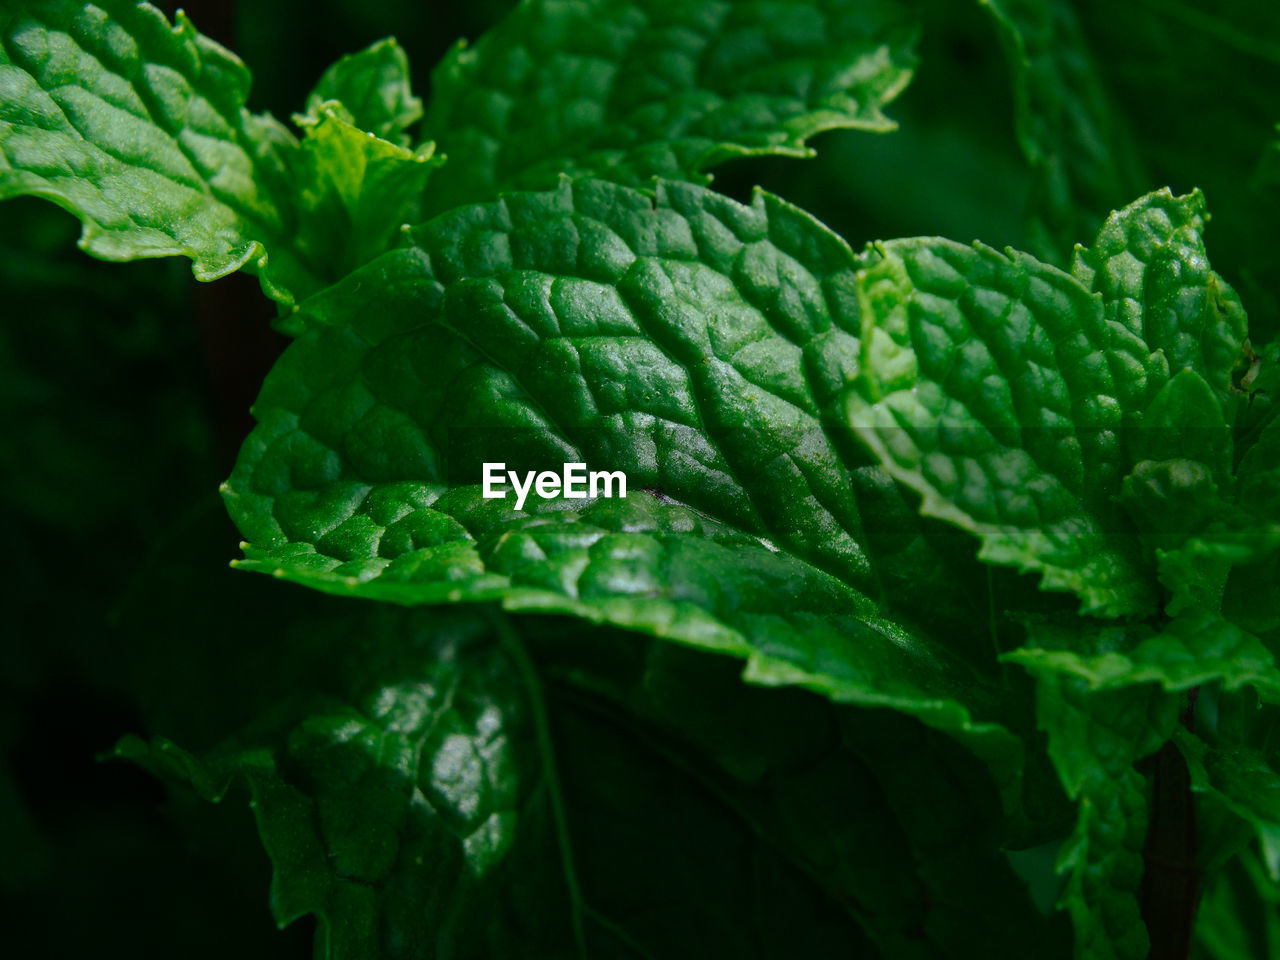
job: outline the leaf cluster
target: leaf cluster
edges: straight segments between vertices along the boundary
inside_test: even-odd
[[[1280,951],[1280,418],[1275,417],[1280,318],[1264,269],[1275,260],[1276,146],[1260,92],[1275,79],[1280,21],[1245,4],[1119,12],[1053,0],[981,0],[970,8],[892,0],[527,0],[436,65],[425,101],[413,92],[406,53],[388,38],[326,69],[289,125],[249,108],[249,70],[187,19],[138,2],[0,2],[0,198],[46,198],[81,220],[80,248],[104,261],[186,256],[198,281],[255,275],[289,341],[263,381],[221,499],[243,541],[236,567],[310,590],[218,570],[221,532],[206,505],[149,538],[152,553],[121,598],[109,640],[139,652],[128,686],[154,737],[126,736],[113,751],[207,801],[246,796],[272,868],[269,904],[279,926],[311,916],[319,958],[788,956],[1247,960]],[[1017,249],[928,237],[879,237],[857,250],[836,197],[840,232],[769,190],[733,191],[742,171],[813,154],[808,140],[831,130],[833,167],[850,188],[902,193],[906,220],[930,218],[928,182],[876,175],[871,133],[942,147],[961,169],[1013,169],[1027,191]],[[108,507],[59,488],[58,463],[127,462],[134,492],[170,470],[171,448],[115,449],[93,425],[67,437],[24,424],[47,390],[20,321],[0,331],[6,398],[20,428],[2,449],[17,509],[74,531]],[[1004,54],[1008,71],[985,81],[1007,107],[1004,133],[975,133],[938,120],[939,103],[904,95],[902,134],[885,112],[914,78],[936,99],[942,67],[974,38]],[[540,470],[571,462],[628,474],[628,499],[483,498],[481,465]],[[138,412],[195,459],[212,445],[197,411],[153,398]],[[1222,151],[1193,149],[1166,110],[1220,98]],[[33,217],[24,245],[0,265],[14,289],[50,264]],[[1244,59],[1240,96],[1208,74],[1225,45]],[[164,354],[141,333],[108,345],[112,357]],[[1208,207],[1200,180],[1231,229],[1207,245]],[[111,567],[103,532],[93,563]]]

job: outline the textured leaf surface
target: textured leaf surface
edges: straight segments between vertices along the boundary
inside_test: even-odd
[[[1072,278],[1027,256],[939,240],[921,239],[883,243],[864,255],[858,290],[863,299],[862,380],[847,400],[848,421],[891,474],[923,496],[921,510],[979,534],[982,560],[1042,572],[1045,587],[1077,592],[1087,612],[1108,615],[1147,612],[1154,596],[1109,496],[1119,483],[1121,400],[1139,346],[1120,337],[1095,300]]]
[[[1073,245],[1093,234],[1105,215],[1146,186],[1138,157],[1123,118],[1116,115],[1109,93],[1101,80],[1072,5],[1064,0],[979,0],[989,10],[1012,73],[1015,110],[1014,122],[1019,144],[1034,173],[1028,230],[1031,251],[1053,263],[1064,263]]]
[[[1148,195],[1109,216],[1090,247],[1077,249],[1071,271],[1079,281],[1102,296],[1106,318],[1148,346],[1151,357],[1141,357],[1141,367],[1128,370],[1129,410],[1139,413],[1168,379],[1185,370],[1194,371],[1207,382],[1229,415],[1239,393],[1233,378],[1247,368],[1247,318],[1236,292],[1211,268],[1202,235],[1208,218],[1203,195],[1198,191],[1176,197],[1167,188]]]
[[[304,689],[302,703],[283,702],[271,716],[200,761],[165,740],[148,748],[137,739],[126,739],[116,752],[192,783],[207,799],[219,799],[234,781],[248,787],[262,840],[274,865],[271,908],[281,926],[310,913],[318,917],[317,956],[339,958],[407,957],[433,953],[438,942],[454,939],[463,955],[474,955],[482,943],[475,914],[496,910],[495,869],[510,855],[526,815],[536,816],[547,798],[526,691],[511,658],[494,647],[483,626],[457,619],[451,624],[384,611],[372,619],[340,618],[325,628],[310,623],[312,642],[341,658],[353,672],[346,689],[334,696]],[[539,917],[514,913],[488,930],[492,948],[509,954],[513,939],[536,937]],[[550,885],[561,883],[553,861],[548,867]]]
[[[235,56],[198,33],[184,16],[172,27],[159,11],[149,5],[107,0],[98,6],[77,3],[7,4],[0,11],[0,196],[42,195],[76,214],[84,223],[81,245],[95,256],[115,260],[175,255],[191,257],[197,278],[214,279],[247,265],[265,273],[273,290],[305,293],[316,287],[316,272],[296,254],[287,240],[296,224],[287,189],[286,156],[297,143],[274,119],[245,111],[250,75]]]
[[[805,139],[829,128],[892,129],[881,110],[911,78],[913,26],[900,5],[879,0],[784,0],[780,2],[675,2],[671,0],[539,0],[521,5],[473,48],[460,46],[436,69],[424,131],[451,160],[433,184],[427,203],[433,213],[459,203],[490,199],[501,189],[548,186],[562,172],[599,176],[639,185],[654,176],[699,180],[706,168],[733,156],[760,154],[805,155]]]
[[[1223,481],[1223,458],[1230,459],[1232,437],[1223,438],[1221,421],[1209,426],[1203,398],[1194,404],[1177,403],[1182,429],[1143,429],[1147,440],[1164,435],[1163,443],[1175,445],[1199,460],[1140,464],[1133,477],[1133,489],[1127,477],[1125,495],[1147,515],[1145,525],[1156,548],[1161,580],[1173,593],[1166,611],[1173,614],[1192,606],[1214,609],[1224,604],[1227,615],[1242,627],[1264,635],[1280,624],[1280,602],[1273,587],[1280,569],[1280,455],[1280,430],[1264,409],[1251,428],[1239,433],[1239,440],[1246,448],[1230,480]],[[1190,376],[1186,371],[1168,385],[1152,407],[1176,385],[1178,379]],[[1250,423],[1252,407],[1242,410],[1238,422]]]
[[[388,41],[339,62],[322,78],[299,121],[306,134],[301,143],[271,116],[246,111],[250,74],[235,56],[200,34],[182,13],[173,26],[151,5],[110,0],[100,5],[67,2],[6,5],[0,15],[0,197],[42,196],[73,212],[84,224],[80,246],[97,257],[114,260],[181,255],[191,258],[197,279],[212,280],[244,267],[258,274],[268,295],[288,306],[391,247],[395,232],[409,217],[436,161],[430,144],[408,150],[403,130],[421,111],[409,91],[403,53]]]
[[[308,307],[309,333],[292,346],[268,379],[255,410],[260,420],[226,489],[228,505],[247,540],[247,566],[333,592],[413,603],[501,600],[510,609],[570,613],[745,657],[753,682],[805,684],[841,700],[897,706],[973,740],[1006,775],[1016,768],[1020,744],[986,721],[987,682],[946,644],[891,624],[867,595],[881,592],[860,539],[859,488],[882,489],[874,474],[857,480],[827,433],[828,412],[857,364],[852,263],[848,248],[805,215],[763,195],[747,208],[691,185],[663,185],[656,198],[603,182],[565,182],[554,192],[517,195],[443,216],[415,232],[417,247],[379,260]],[[576,461],[626,471],[631,492],[626,501],[545,501],[483,500],[476,486],[481,461],[499,459],[519,469]]]

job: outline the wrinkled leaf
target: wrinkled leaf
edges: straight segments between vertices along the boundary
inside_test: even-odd
[[[473,47],[460,46],[436,68],[424,131],[450,159],[433,183],[427,202],[430,212],[493,197],[500,189],[548,187],[561,173],[602,177],[642,185],[654,176],[705,182],[705,169],[732,157],[765,154],[806,156],[805,140],[833,127],[885,131],[894,126],[880,111],[910,81],[914,25],[898,3],[797,0],[778,2],[675,2],[671,0],[538,0],[521,5]]]

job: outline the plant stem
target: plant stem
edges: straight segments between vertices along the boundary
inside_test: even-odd
[[[570,904],[572,929],[578,956],[586,960],[588,952],[583,921],[585,906],[577,874],[569,836],[568,819],[556,765],[553,742],[540,676],[522,640],[504,613],[494,610],[492,616],[503,647],[512,658],[520,674],[528,696],[535,727],[536,738],[541,756],[562,867]]]
[[[1200,875],[1196,862],[1197,836],[1194,804],[1189,773],[1182,755],[1173,742],[1169,740],[1152,759],[1154,768],[1150,821],[1144,851],[1145,866],[1142,890],[1142,914],[1152,942],[1148,960],[1186,960],[1190,957],[1193,922],[1199,897]],[[1182,718],[1185,727],[1194,730],[1194,709],[1198,689],[1191,689]]]

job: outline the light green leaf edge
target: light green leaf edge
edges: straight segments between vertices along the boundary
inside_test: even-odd
[[[316,269],[298,258],[287,240],[297,224],[287,188],[287,155],[297,149],[297,141],[271,116],[250,114],[244,107],[251,78],[236,56],[198,32],[182,12],[173,25],[153,5],[104,0],[98,4],[74,3],[6,4],[0,15],[0,199],[29,195],[49,199],[83,221],[80,247],[98,258],[115,260],[182,255],[190,258],[196,278],[213,281],[245,266],[258,273],[269,296],[286,304],[320,286]]]
[[[1093,626],[1086,651],[1070,648],[1080,643],[1081,626],[1026,620],[1031,643],[1001,655],[1001,661],[1018,664],[1035,673],[1050,672],[1079,679],[1092,691],[1111,691],[1142,684],[1156,684],[1170,692],[1184,691],[1208,682],[1221,682],[1226,691],[1252,685],[1267,702],[1280,702],[1280,673],[1274,655],[1260,639],[1219,616],[1202,611],[1188,611],[1157,630],[1121,624]]]

